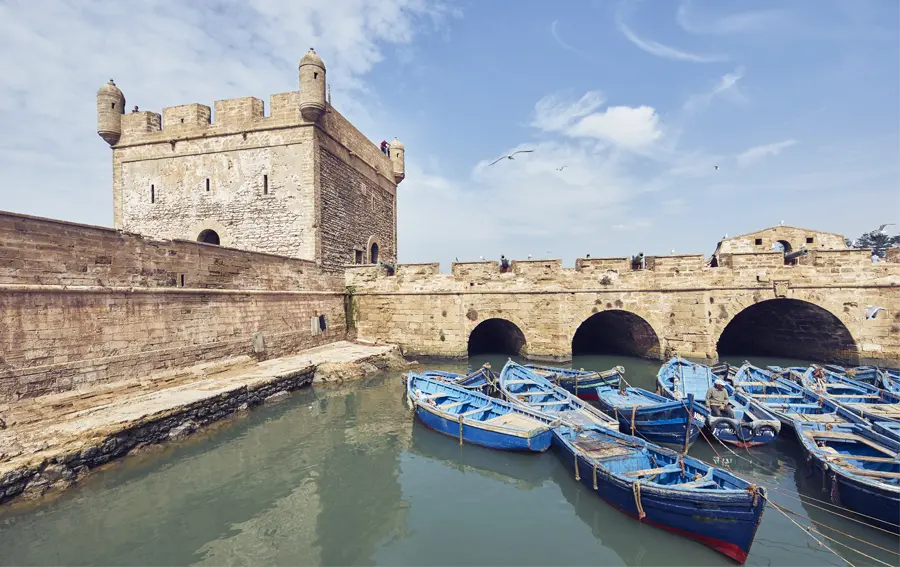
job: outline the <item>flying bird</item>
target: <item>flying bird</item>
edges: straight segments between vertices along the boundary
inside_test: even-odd
[[[483,261],[485,260],[485,257],[483,256],[479,256],[479,259]]]
[[[883,233],[885,233],[884,229],[888,226],[894,225],[894,223],[885,223],[887,224],[883,224],[879,227],[878,232]]]
[[[508,159],[513,160],[514,158],[513,156],[520,153],[530,153],[534,151],[535,150],[518,150],[509,155],[503,156],[499,158],[490,164],[488,165],[491,166],[495,164],[505,158]]]
[[[529,260],[533,257],[531,256],[533,255],[529,254],[528,253],[527,257]]]
[[[874,306],[867,306],[866,313],[866,319],[875,319],[879,311],[886,311],[886,309],[882,307]]]
[[[561,171],[567,167],[567,165],[562,165],[564,166],[559,167],[555,170],[560,171]]]
[[[718,165],[714,165],[714,170],[718,170],[719,168],[719,166]]]
[[[779,224],[779,226],[783,226],[784,225],[784,221],[782,219]]]

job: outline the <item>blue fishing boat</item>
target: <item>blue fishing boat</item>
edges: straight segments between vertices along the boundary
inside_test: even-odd
[[[552,439],[551,427],[560,424],[548,416],[448,383],[414,374],[409,374],[407,382],[407,395],[422,423],[439,432],[458,438],[461,444],[470,443],[494,449],[521,451],[543,452],[550,446]]]
[[[879,434],[870,427],[859,425],[839,425],[827,429],[820,424],[798,423],[798,437],[802,445],[813,474],[822,482],[823,489],[830,492],[832,503],[863,514],[863,520],[885,530],[900,533],[900,440]]]
[[[620,366],[604,371],[590,371],[560,368],[536,365],[523,365],[534,373],[584,400],[597,401],[596,393],[594,389],[596,386],[607,385],[617,386],[624,372],[624,368]]]
[[[687,401],[667,398],[641,388],[624,387],[624,383],[617,387],[604,385],[595,387],[598,406],[608,415],[612,416],[618,421],[621,432],[640,437],[651,442],[676,446],[685,451],[695,442],[706,421],[700,416],[694,417],[694,397],[689,395]]]
[[[877,367],[871,366],[862,366],[851,368],[845,368],[841,366],[829,364],[821,365],[827,371],[840,376],[844,376],[853,380],[871,385],[877,387],[881,387],[881,372]]]
[[[900,394],[900,371],[894,370],[887,370],[882,373],[881,379],[883,388],[888,391],[895,394]]]
[[[617,429],[618,424],[615,420],[589,404],[543,378],[524,366],[509,360],[501,371],[498,384],[501,395],[512,403],[521,405],[559,419],[565,425],[578,427],[594,425]]]
[[[864,420],[836,403],[793,382],[782,377],[774,378],[771,372],[746,363],[735,376],[734,387],[747,398],[754,410],[771,412],[781,423],[783,430],[795,432],[795,422],[802,423],[806,422],[835,425],[842,424],[866,424]]]
[[[489,364],[486,364],[477,370],[465,375],[456,373],[434,370],[427,370],[421,373],[422,376],[447,382],[467,389],[484,393],[488,393],[490,387],[494,380]]]
[[[659,391],[668,398],[683,401],[693,395],[695,420],[704,422],[706,428],[712,436],[724,443],[742,447],[751,447],[766,444],[775,440],[781,429],[781,421],[765,408],[751,407],[751,400],[731,386],[726,385],[734,418],[719,416],[712,416],[705,403],[706,392],[713,384],[717,376],[710,367],[686,361],[676,356],[662,366],[657,376],[657,383]],[[728,377],[736,374],[726,370]]]
[[[900,421],[900,395],[892,392],[827,371],[818,372],[815,366],[806,369],[803,373],[791,372],[791,377],[803,387],[839,404],[871,422],[878,421]]]
[[[554,446],[558,448],[562,461],[582,484],[619,510],[643,522],[698,541],[743,564],[747,558],[765,507],[766,491],[726,471],[706,464],[698,460],[606,428],[588,427],[579,431],[566,427],[554,429]]]
[[[872,424],[872,429],[876,432],[880,434],[900,441],[900,422],[893,421],[887,422],[878,421],[873,423]]]

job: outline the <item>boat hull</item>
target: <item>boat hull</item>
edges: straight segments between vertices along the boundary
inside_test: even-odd
[[[626,434],[636,436],[651,442],[684,449],[685,441],[685,435],[689,426],[688,446],[692,445],[697,439],[700,433],[700,426],[697,421],[690,419],[684,405],[679,402],[664,403],[648,406],[639,407],[632,413],[633,407],[619,407],[610,405],[609,401],[602,396],[598,396],[598,405],[604,412],[617,420],[619,425],[619,431]]]
[[[885,530],[900,534],[900,492],[878,489],[875,483],[867,483],[845,473],[839,468],[830,466],[814,455],[807,452],[808,465],[812,470],[808,472],[822,487],[823,492],[827,493],[831,502],[837,506],[842,506],[865,515],[861,520]]]
[[[552,442],[552,430],[544,429],[531,436],[516,436],[506,433],[491,430],[484,427],[479,427],[477,423],[463,423],[461,429],[459,422],[445,418],[433,412],[422,406],[416,406],[416,415],[424,425],[436,431],[458,439],[462,437],[462,442],[498,450],[532,452],[544,452],[549,448]]]
[[[641,518],[633,490],[598,470],[596,486],[594,480],[594,470],[591,464],[579,457],[563,442],[556,440],[553,445],[567,469],[585,486],[606,502],[628,515],[642,522],[700,542],[740,563],[745,563],[763,513],[765,502],[763,497],[757,497],[755,504],[750,495],[729,500],[718,498],[714,500],[705,500],[702,494],[683,497],[673,490],[655,489],[647,484],[642,484],[640,502],[645,516]]]

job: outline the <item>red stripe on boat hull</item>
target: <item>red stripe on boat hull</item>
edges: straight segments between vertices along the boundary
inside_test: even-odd
[[[680,535],[699,542],[735,560],[740,564],[745,564],[748,553],[735,544],[673,527],[647,519],[646,517],[642,520],[636,515],[627,510],[620,507],[606,499],[598,491],[597,495],[603,500],[618,510],[640,522]]]
[[[583,400],[588,401],[599,401],[599,396],[595,393],[590,393],[584,394],[580,393],[577,397]]]

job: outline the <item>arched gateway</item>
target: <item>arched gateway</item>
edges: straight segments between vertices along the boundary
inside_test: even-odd
[[[518,326],[508,320],[497,318],[492,318],[484,321],[477,325],[469,335],[468,344],[468,356],[483,354],[496,354],[519,355],[524,353],[526,342],[524,334]]]
[[[572,340],[572,356],[588,354],[615,354],[659,359],[661,355],[660,340],[653,328],[645,319],[633,313],[623,310],[607,310],[596,313],[580,324]]]
[[[763,301],[750,306],[735,315],[724,329],[718,340],[717,349],[720,357],[730,355],[746,356],[750,355],[775,356],[852,364],[858,361],[858,348],[850,332],[841,320],[824,308],[803,300],[782,298]]]

